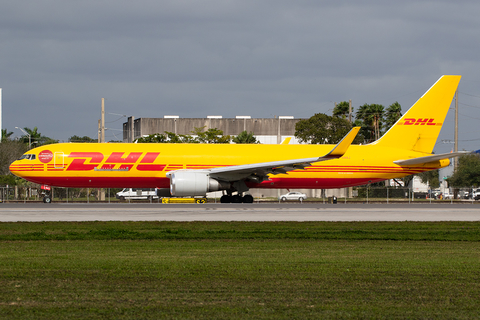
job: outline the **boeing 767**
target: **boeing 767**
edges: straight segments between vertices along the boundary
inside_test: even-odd
[[[130,187],[159,188],[159,195],[178,196],[204,196],[209,192],[224,190],[221,202],[253,202],[252,196],[245,193],[251,188],[300,188],[321,189],[351,187],[438,169],[449,165],[448,159],[463,153],[431,154],[461,77],[449,75],[443,76],[378,140],[367,145],[351,145],[360,128],[355,126],[337,145],[289,144],[270,145],[262,144],[162,144],[112,143],[103,144],[91,143],[62,143],[43,146],[31,150],[10,165],[10,172],[37,184],[64,187],[99,188]]]

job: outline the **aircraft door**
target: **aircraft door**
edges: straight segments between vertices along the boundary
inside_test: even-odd
[[[60,169],[60,168],[64,168],[64,153],[62,152],[55,152],[54,157],[54,167]]]

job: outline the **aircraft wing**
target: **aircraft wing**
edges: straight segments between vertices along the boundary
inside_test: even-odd
[[[327,155],[317,157],[277,161],[242,165],[224,167],[211,169],[210,172],[210,177],[226,181],[234,181],[243,179],[247,177],[254,180],[263,181],[267,174],[283,174],[296,169],[303,169],[311,165],[312,163],[340,158],[344,155],[355,138],[361,127],[354,127]]]
[[[456,152],[440,154],[436,154],[429,156],[415,158],[411,159],[393,161],[395,162],[393,163],[403,166],[422,164],[451,158],[463,155],[473,153],[469,151],[462,151],[460,152]]]

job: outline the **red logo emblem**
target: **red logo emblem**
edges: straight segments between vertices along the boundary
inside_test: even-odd
[[[401,125],[419,125],[438,126],[443,124],[441,123],[435,123],[433,118],[417,118],[419,119],[413,118],[407,118],[398,124]]]
[[[40,152],[38,156],[39,160],[43,163],[47,163],[51,161],[53,158],[53,153],[49,150],[44,150]]]

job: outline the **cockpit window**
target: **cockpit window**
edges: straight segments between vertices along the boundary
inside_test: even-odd
[[[34,154],[26,154],[22,155],[19,159],[20,160],[26,159],[27,160],[34,160],[36,159],[36,155]]]

